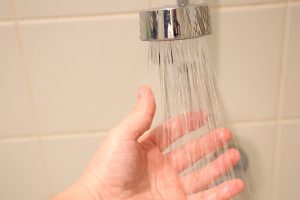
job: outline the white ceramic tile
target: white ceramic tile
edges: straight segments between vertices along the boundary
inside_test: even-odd
[[[300,100],[300,61],[299,57],[300,53],[300,37],[299,39],[300,31],[300,22],[299,24],[300,16],[300,2],[295,3],[291,3],[289,6],[288,19],[288,36],[287,40],[288,46],[286,54],[287,58],[286,63],[285,62],[287,68],[285,73],[284,82],[282,113],[282,117],[300,117],[300,108],[299,104]]]
[[[26,87],[25,77],[22,68],[21,63],[21,59],[17,45],[16,36],[13,25],[1,25],[0,28],[0,87],[0,137],[3,136],[21,135],[34,133],[35,131],[32,114],[32,111],[28,93]]]
[[[9,0],[0,0],[0,20],[3,19],[11,19],[12,17],[11,1]]]
[[[248,167],[246,171],[246,176],[245,176],[248,181],[250,199],[261,200],[271,199],[272,197],[273,169],[274,146],[275,130],[275,125],[271,123],[267,124],[246,125],[248,124],[240,125],[234,125],[232,130],[236,137],[239,145],[240,149],[245,152],[248,162]]]
[[[72,21],[56,23],[34,24],[27,24],[21,25],[21,30],[26,51],[27,60],[30,67],[29,72],[41,127],[46,132],[57,132],[91,130],[105,130],[113,126],[131,110],[135,102],[136,92],[139,85],[143,83],[146,76],[147,66],[147,43],[139,41],[139,25],[137,15],[118,18],[109,18],[97,19],[89,21]]]
[[[278,160],[277,163],[279,165],[277,175],[278,177],[276,186],[275,191],[276,200],[298,199],[300,195],[299,185],[300,169],[300,164],[299,157],[300,147],[299,143],[300,139],[300,122],[296,123],[292,123],[282,124],[281,126],[279,138]]]
[[[149,0],[121,0],[123,1],[115,0],[91,0],[87,1],[83,0],[63,0],[65,1],[57,0],[16,0],[16,9],[18,16],[22,18],[39,17],[63,16],[76,15],[85,15],[122,12],[135,11],[147,8],[149,4]]]
[[[90,136],[69,136],[57,138],[48,139],[42,140],[45,148],[46,157],[52,190],[51,193],[52,196],[64,190],[78,179],[85,168],[89,161],[96,152],[97,148],[98,148],[102,138],[101,134]]]
[[[37,140],[25,139],[27,140],[9,141],[0,141],[0,158],[1,162],[0,167],[0,199],[18,200],[22,199],[39,200],[46,200],[49,198],[47,189],[46,184],[46,178],[44,174],[41,162],[38,144]]]
[[[255,120],[275,118],[277,105],[276,107],[279,76],[279,70],[281,62],[283,34],[284,8],[281,6],[261,6],[263,7],[238,9],[234,8],[220,10],[215,17],[215,27],[214,36],[217,40],[216,49],[212,49],[214,57],[213,58],[217,67],[217,71],[222,99],[230,119],[234,121],[245,120]]]

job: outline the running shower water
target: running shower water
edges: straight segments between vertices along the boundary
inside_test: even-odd
[[[160,124],[180,116],[184,118],[186,122],[183,127],[185,134],[182,138],[182,131],[177,130],[175,125],[173,131],[166,131],[171,127],[165,128],[165,137],[161,137],[160,145],[165,146],[171,143],[164,153],[168,153],[186,143],[191,143],[193,147],[187,149],[175,159],[179,167],[181,164],[182,155],[189,159],[193,166],[186,169],[182,166],[181,176],[186,176],[193,171],[205,167],[223,154],[228,154],[231,150],[225,138],[221,143],[216,141],[211,144],[200,144],[204,147],[203,154],[209,153],[206,157],[201,157],[197,151],[198,146],[197,139],[207,135],[224,126],[223,117],[218,98],[214,72],[211,65],[208,53],[208,48],[206,42],[206,36],[211,34],[211,26],[208,6],[205,4],[190,4],[186,1],[182,0],[175,6],[169,6],[161,8],[144,11],[140,13],[141,41],[150,41],[149,56],[149,69],[153,75],[154,89],[157,105],[156,124]],[[223,160],[229,167],[224,171],[219,171],[217,177],[209,174],[205,178],[208,183],[204,189],[216,186],[222,182],[242,176],[242,170],[235,170],[230,165],[230,160]],[[197,115],[195,123],[202,127],[191,132],[190,117],[191,113]],[[175,142],[168,141],[170,132],[173,134],[172,138],[180,138]],[[194,179],[190,179],[191,184],[196,184]],[[212,153],[212,149],[218,149]]]

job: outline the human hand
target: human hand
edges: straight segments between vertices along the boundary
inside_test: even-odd
[[[187,158],[184,153],[193,148],[197,147],[195,159],[199,160],[207,154],[212,152],[221,147],[233,137],[227,129],[217,129],[211,133],[181,147],[167,154],[161,153],[169,143],[159,143],[162,136],[162,126],[159,126],[147,132],[150,128],[155,112],[155,101],[152,93],[150,89],[146,87],[142,87],[139,91],[135,108],[129,116],[116,127],[111,130],[98,151],[87,167],[81,178],[68,189],[53,199],[54,200],[126,200],[228,200],[242,191],[244,187],[243,182],[238,179],[227,181],[213,188],[207,189],[207,187],[216,179],[220,177],[239,162],[240,156],[239,152],[234,149],[228,150],[215,160],[203,168],[183,176],[177,175],[182,171],[191,166],[194,162]],[[186,133],[182,127],[185,122],[183,118],[178,117],[165,123],[163,128],[175,127],[178,132],[177,137]],[[192,113],[188,117],[189,129],[192,131],[198,129],[204,123],[192,123],[200,116]],[[168,142],[174,142],[177,138],[173,138],[171,133]],[[212,141],[218,145],[211,145],[208,153],[207,148]],[[180,165],[175,161],[175,157],[180,159]]]

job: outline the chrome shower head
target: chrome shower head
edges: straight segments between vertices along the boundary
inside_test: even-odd
[[[174,6],[168,6],[160,8],[147,10],[140,12],[140,39],[143,41],[154,41],[175,40],[188,39],[193,38],[200,37],[211,34],[211,25],[210,20],[209,9],[206,4],[185,4],[189,1],[183,0],[179,0],[178,5]]]

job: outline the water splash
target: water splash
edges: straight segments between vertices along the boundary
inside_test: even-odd
[[[209,61],[208,48],[205,38],[199,38],[180,40],[150,42],[149,55],[149,69],[153,77],[154,92],[156,97],[157,105],[157,111],[155,119],[155,124],[162,124],[166,121],[169,121],[180,116],[186,120],[182,127],[185,133],[182,137],[182,130],[175,130],[179,128],[174,125],[172,132],[172,138],[179,138],[176,142],[170,141],[169,132],[170,127],[165,127],[165,136],[160,137],[160,145],[169,147],[165,150],[165,154],[169,153],[181,146],[187,143],[192,143],[201,137],[208,136],[215,130],[224,126],[224,122],[218,96],[215,73]],[[229,151],[230,147],[227,143],[220,147],[220,143],[216,141],[211,144],[201,144],[204,151],[207,155],[200,159],[197,155],[197,143],[191,148],[187,149],[184,153],[186,157],[190,160],[192,166],[182,171],[179,175],[185,176],[194,171],[204,167],[211,163],[225,152]],[[206,178],[210,184],[205,189],[213,187],[225,181],[237,178],[243,177],[242,170],[235,170],[231,168],[224,172],[219,172],[225,175],[218,178],[212,176],[208,174]],[[191,113],[198,115],[193,121],[194,125],[191,125],[190,118]],[[182,154],[175,159],[179,166],[181,164]],[[191,126],[195,126],[195,122],[197,127],[201,125],[201,129],[191,131]],[[225,163],[229,165],[230,160],[224,160]],[[211,149],[218,149],[212,153]],[[225,140],[222,144],[227,142]]]

